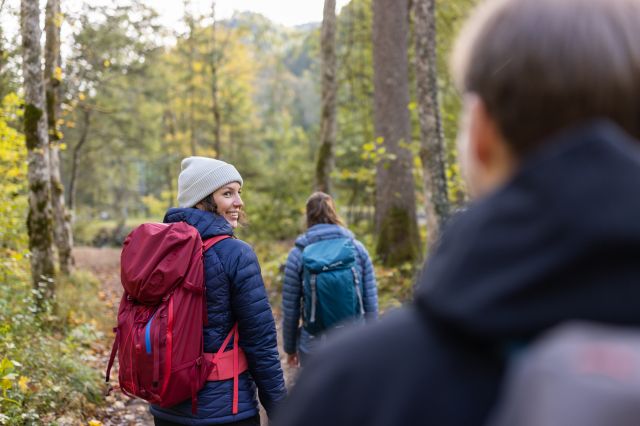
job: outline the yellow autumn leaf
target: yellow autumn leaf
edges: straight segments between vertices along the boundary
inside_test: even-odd
[[[104,67],[106,68],[110,67],[111,63],[108,59],[105,59],[103,62]]]
[[[88,422],[88,426],[103,426],[103,423],[101,421],[95,420],[91,420]]]
[[[29,378],[24,376],[20,376],[18,383],[18,386],[20,390],[22,393],[26,393],[28,390],[28,384],[30,381],[30,379]]]
[[[370,152],[374,150],[375,148],[374,144],[372,143],[365,143],[363,146],[364,151],[366,152]]]
[[[58,28],[61,27],[62,24],[64,20],[64,15],[61,13],[56,13],[54,18],[54,22],[55,24]]]
[[[54,70],[53,75],[54,79],[60,81],[62,80],[62,71],[61,67],[56,67]]]
[[[86,96],[85,97],[84,93],[79,93],[78,97],[80,101],[81,101],[85,100]]]

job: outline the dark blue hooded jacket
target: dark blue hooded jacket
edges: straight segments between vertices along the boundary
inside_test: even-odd
[[[208,323],[204,328],[204,351],[212,353],[218,350],[235,322],[239,324],[239,340],[248,360],[250,370],[240,375],[238,415],[232,415],[233,380],[208,382],[198,395],[198,411],[196,415],[191,415],[191,400],[186,401],[168,410],[154,405],[150,409],[154,416],[173,422],[192,425],[204,425],[234,422],[254,416],[259,412],[255,394],[257,385],[260,401],[270,416],[274,407],[286,394],[277,346],[275,325],[257,258],[251,247],[241,240],[230,238],[221,241],[205,252],[204,257]],[[192,208],[175,208],[169,210],[164,219],[165,223],[184,221],[198,230],[203,240],[219,235],[233,235],[232,227],[222,216]]]
[[[517,349],[526,350],[527,343],[549,328],[566,321],[578,319],[611,324],[640,326],[640,145],[610,123],[596,122],[561,133],[525,161],[508,183],[452,220],[419,280],[415,302],[384,317],[375,325],[340,335],[308,362],[288,400],[279,407],[274,424],[279,426],[360,425],[376,426],[405,425],[463,426],[484,424],[499,396],[503,374]]]

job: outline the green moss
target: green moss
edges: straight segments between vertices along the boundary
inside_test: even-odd
[[[25,129],[25,138],[28,151],[29,150],[33,150],[37,148],[39,144],[38,135],[38,122],[43,114],[42,109],[38,108],[32,104],[26,104],[25,107],[24,117]]]
[[[328,168],[328,164],[331,160],[332,153],[331,152],[331,148],[332,148],[330,144],[325,143],[321,145],[318,156],[318,160],[316,166],[316,174],[317,184],[320,189],[325,192],[330,193],[330,181],[329,177],[326,172]]]
[[[386,215],[382,220],[376,248],[377,255],[385,266],[397,266],[407,262],[414,263],[420,259],[419,238],[417,228],[415,223],[411,218],[407,210],[393,205],[389,210]]]

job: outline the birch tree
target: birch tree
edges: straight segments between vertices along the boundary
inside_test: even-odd
[[[60,54],[60,29],[62,21],[60,6],[60,0],[48,0],[46,8],[45,29],[46,36],[45,51],[45,70],[44,68],[49,144],[52,211],[54,222],[54,238],[57,249],[60,272],[66,275],[70,273],[73,264],[72,249],[72,234],[69,214],[66,208],[64,198],[64,187],[61,180],[59,155],[61,134],[58,129],[58,121],[60,106],[60,85],[61,81]]]
[[[420,155],[423,171],[425,198],[427,217],[427,243],[430,248],[437,239],[439,231],[448,217],[450,208],[449,204],[445,169],[444,140],[440,110],[438,99],[438,85],[436,55],[436,31],[435,0],[413,0],[415,40],[415,56],[417,95],[421,139],[420,148]]]
[[[40,43],[41,31],[39,24],[39,5],[37,0],[21,0],[21,29],[23,56],[23,70],[25,105],[24,122],[24,131],[27,150],[29,191],[29,210],[27,219],[32,277],[34,288],[42,291],[42,296],[46,299],[52,298],[54,293],[53,232],[51,208],[49,156],[46,111],[44,107],[44,93]]]

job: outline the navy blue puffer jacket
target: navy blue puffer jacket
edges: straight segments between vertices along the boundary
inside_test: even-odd
[[[286,263],[283,287],[283,338],[285,352],[291,354],[299,350],[305,353],[313,352],[314,345],[312,336],[303,329],[297,330],[301,313],[302,281],[303,268],[302,261],[302,252],[306,246],[321,240],[340,238],[353,238],[358,258],[357,262],[358,268],[363,284],[363,305],[366,320],[377,319],[378,307],[377,286],[373,267],[370,257],[366,249],[354,236],[352,232],[341,226],[333,224],[317,224],[310,228],[296,239],[295,245],[290,252]]]
[[[257,384],[260,401],[270,415],[277,403],[285,397],[286,391],[277,348],[275,324],[256,255],[250,246],[241,240],[229,238],[221,241],[205,252],[204,258],[208,321],[208,325],[204,327],[204,352],[217,352],[235,322],[239,324],[239,342],[247,357],[249,370],[240,375],[238,414],[232,415],[233,380],[207,382],[198,395],[198,413],[192,416],[190,399],[169,409],[151,406],[151,414],[162,419],[187,425],[205,425],[235,422],[255,416],[258,412],[255,393]],[[183,221],[195,227],[199,232],[203,240],[219,235],[233,235],[231,225],[221,216],[193,208],[175,208],[169,210],[164,219],[165,223],[179,222]]]

